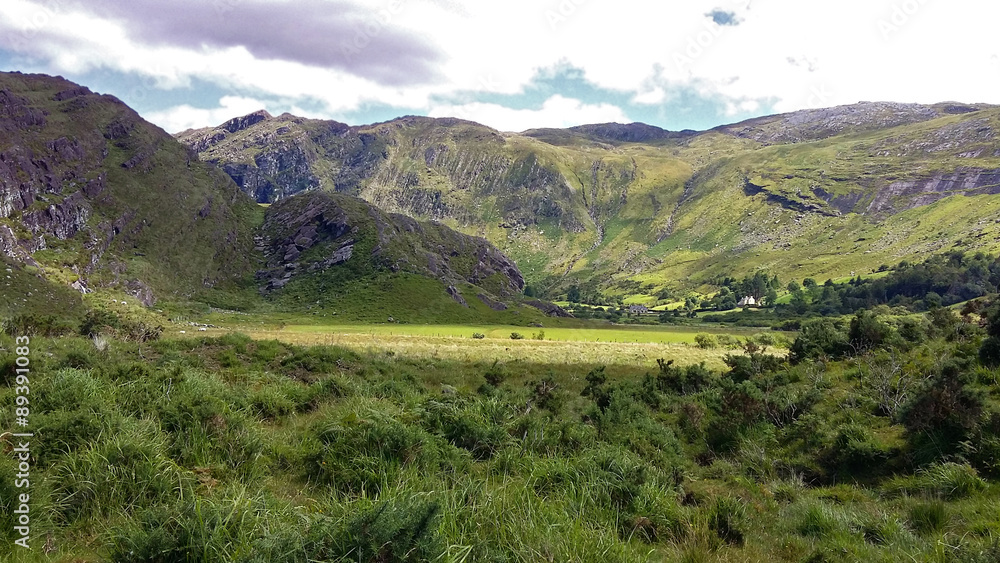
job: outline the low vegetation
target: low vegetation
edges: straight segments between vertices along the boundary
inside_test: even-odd
[[[722,356],[716,367],[664,357],[643,364],[615,365],[569,358],[558,362],[458,360],[325,345],[305,346],[235,334],[174,339],[152,334],[139,343],[120,332],[123,319],[99,312],[84,317],[90,335],[33,338],[32,420],[34,427],[32,488],[34,560],[113,561],[818,561],[993,561],[996,557],[1000,424],[994,340],[1000,331],[1000,305],[985,303],[980,315],[933,312],[910,322],[868,310],[841,320],[821,318],[805,323],[786,354],[763,337],[726,340],[706,333],[698,341]],[[1,500],[11,502],[15,464],[7,457],[0,464]],[[13,405],[15,383],[7,376],[0,397],[6,407]],[[14,340],[2,335],[3,363],[13,362]],[[566,345],[524,337],[517,345]],[[12,409],[4,408],[1,422],[10,429]],[[12,541],[9,508],[3,533]]]

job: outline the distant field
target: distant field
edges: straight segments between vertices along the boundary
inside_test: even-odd
[[[475,362],[498,360],[504,362],[518,360],[535,363],[627,365],[655,368],[657,358],[671,359],[683,365],[705,362],[709,367],[723,367],[722,357],[732,351],[720,348],[707,350],[693,346],[695,334],[709,330],[695,329],[630,327],[598,328],[532,328],[500,326],[424,325],[347,325],[339,326],[293,325],[280,329],[255,329],[247,333],[255,339],[273,339],[301,345],[325,344],[341,346],[361,351],[388,352],[410,357],[423,357]],[[521,340],[511,340],[511,332],[518,332],[525,337]],[[725,331],[731,334],[745,336],[753,332]],[[544,331],[544,340],[533,339],[540,331]],[[472,339],[475,332],[486,335],[483,339]]]
[[[287,325],[284,331],[299,333],[322,333],[453,337],[471,338],[476,331],[488,337],[509,340],[512,332],[518,332],[530,340],[534,334],[544,333],[544,340],[575,342],[649,343],[682,343],[693,344],[697,333],[722,333],[744,336],[756,333],[761,330],[733,329],[720,329],[716,327],[663,327],[619,325],[604,327],[569,328],[563,327],[543,327],[539,328],[496,325],[433,325],[381,324],[375,325],[354,324],[350,325]]]

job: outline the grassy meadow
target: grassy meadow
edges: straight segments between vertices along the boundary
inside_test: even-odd
[[[704,348],[684,342],[685,331],[595,329],[570,340],[510,340],[506,327],[294,326],[249,335],[216,329],[148,340],[72,337],[32,338],[32,552],[13,550],[12,512],[0,511],[0,558],[6,561],[113,562],[552,562],[995,561],[1000,552],[999,431],[998,370],[974,358],[984,336],[977,322],[940,314],[904,340],[891,325],[865,315],[866,334],[881,334],[894,343],[859,354],[841,346],[857,333],[826,319],[805,327],[789,350],[755,346]],[[0,500],[11,503],[16,467],[9,456],[0,460]],[[0,335],[0,362],[14,362],[14,339]],[[0,404],[13,406],[16,385],[9,377],[0,388]],[[650,362],[629,359],[643,345],[664,353]],[[605,342],[611,335],[664,342]],[[13,408],[2,409],[0,423],[13,428]],[[500,346],[517,350],[510,358],[496,357]],[[448,352],[460,342],[482,347]]]
[[[493,325],[425,325],[391,324],[365,325],[291,324],[281,327],[246,327],[244,332],[255,339],[274,339],[297,345],[334,345],[361,352],[390,353],[405,357],[445,359],[465,362],[522,361],[539,364],[594,365],[619,365],[655,369],[657,358],[672,358],[680,365],[704,364],[716,369],[723,368],[723,356],[734,351],[738,338],[752,337],[759,331],[713,326],[692,328],[592,324],[579,327],[528,327]],[[697,334],[720,334],[730,336],[731,346],[697,347],[696,340]],[[512,340],[512,334],[524,337]]]

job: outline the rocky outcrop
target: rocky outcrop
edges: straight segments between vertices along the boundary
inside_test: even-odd
[[[246,129],[257,123],[263,121],[272,117],[266,110],[259,110],[245,116],[234,118],[222,125],[222,128],[232,133]]]
[[[49,204],[46,208],[35,211],[25,211],[22,215],[22,223],[35,235],[53,234],[56,238],[63,240],[71,238],[86,227],[87,221],[91,214],[91,207],[82,192],[75,192],[58,203]]]
[[[464,307],[468,307],[468,303],[454,285],[449,285],[446,291],[449,296],[457,302]]]
[[[862,102],[857,104],[828,108],[810,109],[752,119],[735,124],[718,127],[714,130],[735,136],[750,139],[767,145],[796,143],[826,138],[847,132],[872,131],[931,120],[944,114],[953,105],[940,108],[926,105],[883,102]]]
[[[893,213],[920,206],[929,204],[952,195],[965,195],[1000,194],[1000,170],[961,169],[950,173],[940,173],[922,178],[896,181],[879,190],[873,200],[867,206],[865,211],[874,214]]]
[[[257,272],[260,290],[265,293],[284,288],[291,280],[304,276],[321,275],[333,268],[346,268],[354,275],[361,276],[383,270],[413,273],[439,279],[447,289],[456,283],[471,283],[501,297],[517,294],[524,288],[524,279],[514,263],[483,239],[464,235],[441,225],[423,223],[402,215],[383,213],[362,200],[350,196],[320,192],[310,192],[280,201],[269,208],[257,242],[265,257],[265,268]],[[457,301],[465,302],[456,290],[447,292]]]
[[[506,304],[502,302],[494,300],[487,295],[482,293],[477,295],[477,298],[485,304],[492,309],[496,311],[502,311],[508,308]]]
[[[535,299],[524,300],[524,304],[537,309],[552,317],[557,317],[572,318],[573,315],[560,307],[552,303]]]

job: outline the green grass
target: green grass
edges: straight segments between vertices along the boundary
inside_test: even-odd
[[[757,331],[711,327],[693,329],[687,327],[609,326],[572,328],[566,327],[547,327],[529,328],[527,332],[544,333],[544,340],[571,342],[670,343],[694,344],[696,335],[703,332],[722,333],[746,337]],[[292,332],[424,336],[471,338],[473,332],[481,332],[488,338],[509,339],[510,332],[527,330],[522,326],[508,325],[424,325],[402,324],[368,325],[288,325],[284,330]]]
[[[804,411],[790,422],[775,425],[737,400],[741,387],[732,387],[722,372],[686,371],[687,386],[674,391],[671,367],[518,359],[499,361],[410,356],[401,350],[353,350],[336,346],[305,346],[228,334],[154,341],[143,346],[113,341],[103,351],[81,338],[33,339],[37,374],[32,386],[36,465],[32,472],[33,552],[27,555],[0,544],[0,556],[12,561],[132,561],[171,560],[269,562],[312,560],[389,561],[697,561],[746,562],[821,560],[920,561],[964,560],[991,547],[1000,489],[971,466],[948,462],[920,468],[897,464],[894,476],[863,467],[856,482],[826,477],[838,429],[851,420],[873,429],[870,440],[883,440],[901,425],[873,415],[849,362],[779,367],[779,373],[756,376],[766,401],[796,401]],[[419,339],[459,339],[463,326],[354,326],[379,338],[400,327]],[[581,341],[614,332],[666,337],[679,331],[576,330]],[[0,458],[0,501],[9,497],[13,466]],[[926,366],[944,343],[933,342],[910,357]],[[285,333],[307,337],[334,328],[290,326]],[[0,403],[9,407],[16,392],[0,385]],[[11,409],[2,409],[0,423],[10,428]]]

